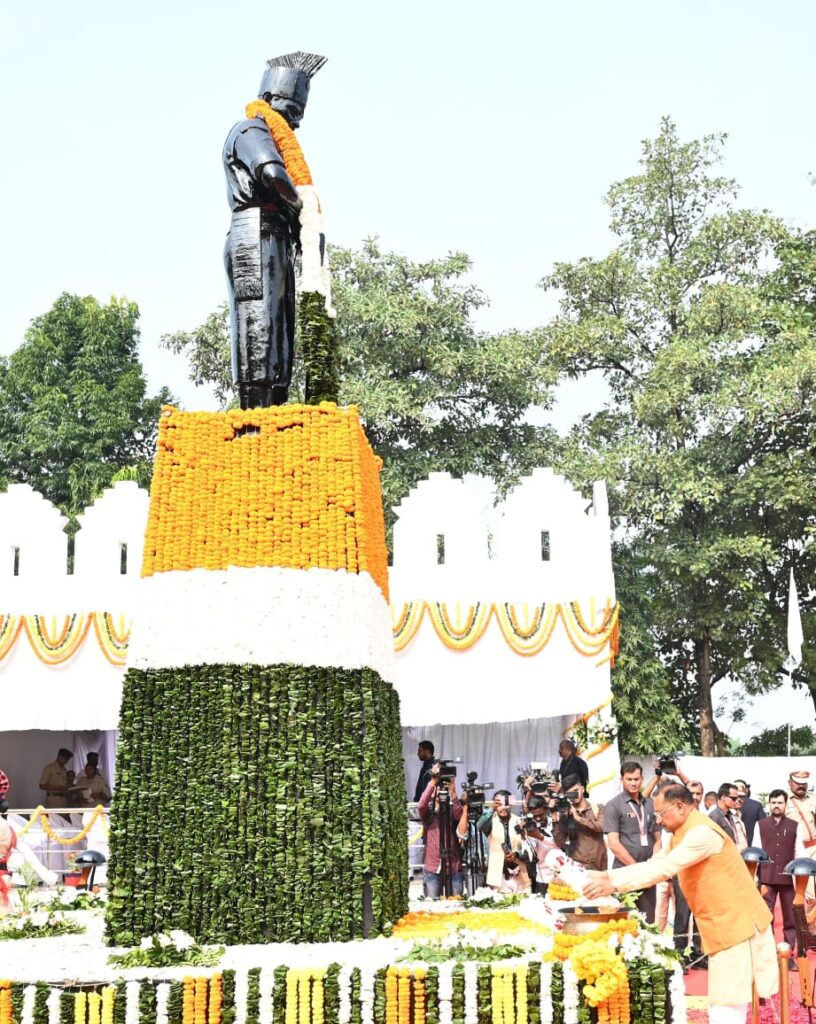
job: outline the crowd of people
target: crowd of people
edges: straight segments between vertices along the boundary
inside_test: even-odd
[[[759,866],[762,897],[771,913],[780,905],[786,942],[795,947],[792,877],[782,873],[786,864],[798,856],[813,856],[816,845],[816,797],[809,792],[809,772],[791,772],[787,790],[778,787],[769,793],[765,805],[753,797],[747,780],[737,779],[706,793],[701,782],[687,776],[678,762],[655,762],[655,774],[645,785],[642,764],[626,760],[620,768],[621,792],[602,806],[590,800],[587,763],[579,757],[573,742],[565,739],[560,748],[561,765],[556,781],[537,787],[531,777],[524,780],[523,791],[515,800],[509,789],[496,790],[474,824],[487,841],[486,884],[500,892],[545,892],[554,878],[544,861],[548,851],[557,847],[592,872],[605,872],[648,863],[672,847],[672,835],[653,799],[658,788],[675,787],[691,809],[706,816],[738,854],[748,846],[760,847],[770,858]],[[433,744],[424,740],[417,753],[423,763],[416,789],[419,814],[425,834],[424,891],[429,898],[442,895],[443,849],[451,872],[449,891],[455,896],[463,893],[462,849],[468,838],[467,787],[458,793],[453,779],[439,780]],[[665,931],[671,920],[676,947],[699,963],[703,958],[698,932],[675,871],[665,878],[643,886],[636,904],[647,920]],[[448,813],[440,815],[440,788],[445,789]]]

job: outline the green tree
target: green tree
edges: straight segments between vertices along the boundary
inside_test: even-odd
[[[47,313],[33,320],[22,345],[8,357],[0,358],[0,477],[4,483],[27,482],[71,517],[81,512],[123,470],[144,485],[149,485],[159,410],[170,397],[164,388],[157,397],[147,397],[146,382],[138,356],[137,305],[117,298],[104,306],[93,298],[62,294]]]
[[[418,481],[434,471],[446,470],[456,475],[479,473],[493,478],[502,492],[527,472],[551,458],[553,431],[526,421],[529,408],[550,406],[554,376],[534,334],[511,331],[494,335],[478,332],[473,321],[474,313],[487,302],[485,296],[465,279],[471,265],[467,257],[459,252],[442,259],[416,263],[399,254],[383,252],[375,240],[368,240],[360,250],[332,249],[333,301],[336,307],[341,361],[340,402],[359,406],[372,447],[384,461],[382,481],[387,515]],[[168,348],[189,355],[194,382],[212,384],[221,403],[231,402],[232,390],[229,367],[229,325],[226,307],[220,307],[194,332],[177,332],[161,339]],[[302,365],[297,357],[291,398],[303,399]]]
[[[648,633],[688,722],[699,728],[702,753],[713,756],[722,745],[713,714],[712,687],[726,677],[740,680],[750,692],[777,686],[784,661],[784,597],[793,551],[809,549],[816,498],[813,402],[816,350],[811,316],[783,279],[772,289],[773,258],[790,244],[790,233],[771,215],[736,207],[737,184],[713,171],[721,157],[724,135],[681,143],[674,124],[665,118],[657,139],[643,143],[642,172],[611,187],[606,199],[617,244],[607,257],[558,264],[542,284],[560,291],[560,314],[542,331],[549,356],[567,377],[601,373],[609,388],[609,402],[572,431],[563,450],[562,468],[579,486],[601,476],[611,483],[610,504],[631,559],[641,567],[641,589],[648,597]]]
[[[788,756],[788,742],[790,738],[790,755],[795,756],[811,756],[816,754],[816,733],[808,726],[803,726],[791,729],[789,738],[787,725],[782,725],[776,728],[764,730],[739,747],[734,752],[736,756]]]

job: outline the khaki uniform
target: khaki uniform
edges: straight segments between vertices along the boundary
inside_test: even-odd
[[[789,795],[786,810],[786,817],[796,822],[800,829],[807,856],[813,857],[816,853],[816,797],[809,795],[802,799]]]
[[[68,806],[68,798],[65,789],[67,782],[67,769],[55,761],[43,767],[39,783],[40,788],[46,790],[46,797],[44,803],[45,808],[63,808]],[[60,786],[64,788],[62,792],[57,792]]]
[[[103,804],[111,799],[111,793],[104,777],[98,774],[90,778],[83,773],[77,780],[71,791],[77,795],[72,801],[77,807],[95,807],[99,804]]]

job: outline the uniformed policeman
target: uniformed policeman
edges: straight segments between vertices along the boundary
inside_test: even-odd
[[[45,808],[63,808],[68,806],[68,780],[66,766],[73,756],[73,752],[65,748],[60,748],[56,760],[43,767],[38,787],[45,792],[46,796],[44,804]]]
[[[789,786],[791,795],[787,802],[786,816],[794,821],[799,825],[802,838],[807,856],[813,857],[816,852],[816,798],[808,792],[810,774],[806,771],[800,771],[789,774]]]

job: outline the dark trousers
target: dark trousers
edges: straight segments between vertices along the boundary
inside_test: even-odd
[[[766,885],[763,897],[770,911],[774,913],[777,895],[781,904],[784,938],[789,945],[796,955],[796,933],[794,913],[793,909],[794,885]]]
[[[699,934],[696,930],[689,936],[689,927],[691,919],[691,911],[680,887],[678,880],[675,876],[672,880],[675,909],[673,931],[675,948],[680,952],[690,946],[695,957],[701,956],[701,947]]]
[[[656,917],[656,907],[657,891],[655,886],[651,886],[643,890],[637,901],[636,906],[639,911],[645,915],[648,924],[654,924]]]

